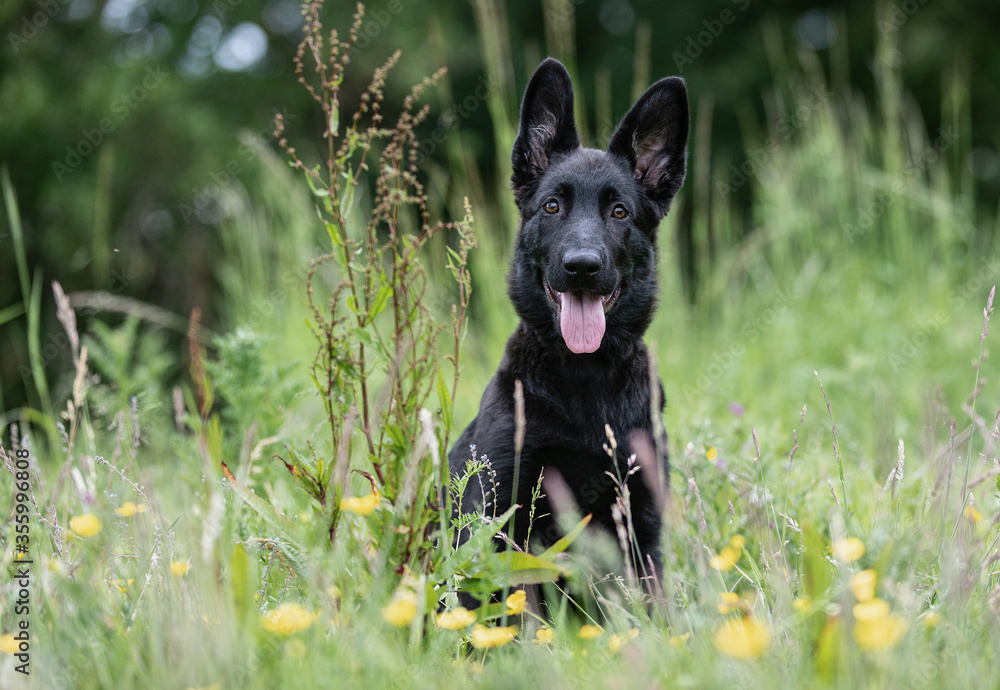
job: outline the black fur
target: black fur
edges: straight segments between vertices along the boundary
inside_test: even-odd
[[[594,523],[614,531],[611,509],[616,497],[614,484],[606,473],[614,468],[602,445],[607,443],[605,424],[610,425],[618,442],[617,456],[622,477],[636,433],[658,448],[666,477],[665,438],[654,444],[649,361],[643,338],[656,306],[656,230],[685,176],[688,105],[684,81],[673,76],[650,87],[632,107],[611,139],[607,152],[581,147],[573,119],[573,85],[563,65],[550,57],[539,66],[524,93],[519,133],[512,152],[514,195],[522,217],[509,279],[509,295],[521,320],[507,344],[504,357],[483,396],[479,412],[449,454],[451,472],[463,472],[473,444],[480,456],[487,455],[496,474],[498,514],[515,502],[522,506],[516,517],[514,540],[522,544],[526,536],[531,493],[543,468],[555,468],[570,487],[582,512],[593,514]],[[615,301],[605,313],[605,333],[596,352],[573,353],[562,335],[557,305],[560,293],[607,296]],[[661,518],[648,483],[648,466],[629,479],[634,526],[640,552],[639,573],[651,562],[659,575]],[[516,379],[523,383],[526,419],[517,498],[513,496]],[[560,536],[550,517],[531,527],[548,544]],[[478,481],[472,481],[463,505],[473,511],[484,501]],[[548,505],[540,505],[535,514],[552,513]],[[614,217],[619,204],[628,214],[623,218]]]

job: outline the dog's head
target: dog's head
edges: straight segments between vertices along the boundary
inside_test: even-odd
[[[512,150],[512,186],[522,221],[510,283],[510,295],[522,319],[545,330],[549,325],[572,353],[589,353],[620,337],[641,336],[651,320],[655,301],[656,230],[685,176],[688,105],[684,80],[674,77],[662,79],[647,90],[630,109],[611,138],[607,152],[581,147],[573,116],[573,90],[570,76],[559,61],[549,58],[538,67],[528,85],[522,102],[519,133]]]

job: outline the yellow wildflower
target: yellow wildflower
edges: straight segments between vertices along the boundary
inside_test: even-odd
[[[137,514],[146,512],[147,507],[143,504],[138,505],[131,501],[127,501],[114,511],[115,513],[124,517],[131,517]]]
[[[796,599],[792,602],[793,608],[800,613],[806,613],[812,609],[812,598],[807,595]]]
[[[730,545],[735,549],[741,552],[745,546],[746,540],[742,535],[737,534],[732,537],[730,541]]]
[[[855,598],[860,602],[865,602],[870,600],[874,597],[877,575],[873,569],[867,569],[854,574],[849,581],[849,587]]]
[[[474,623],[477,619],[477,614],[461,606],[451,611],[441,613],[436,616],[437,625],[442,628],[449,630],[460,630]]]
[[[888,603],[878,598],[873,599],[855,605],[852,610],[855,621],[853,628],[853,636],[860,648],[870,651],[880,651],[894,647],[901,638],[907,628],[907,624],[900,616],[890,613],[890,608]]]
[[[639,634],[639,630],[636,628],[632,628],[625,632],[620,634],[612,634],[608,642],[608,649],[612,652],[617,652],[628,641],[637,638]]]
[[[504,645],[513,640],[519,630],[516,626],[496,627],[489,628],[480,624],[476,624],[473,628],[470,639],[472,646],[478,649],[488,649]]]
[[[724,615],[729,613],[738,607],[740,596],[734,592],[723,591],[720,595],[720,601],[717,605],[719,613]]]
[[[721,571],[726,571],[731,570],[740,559],[742,551],[730,545],[726,545],[719,554],[710,558],[710,566],[714,569]]]
[[[381,497],[377,490],[363,497],[356,497],[350,496],[342,498],[340,502],[340,509],[355,513],[364,516],[372,513],[379,504]]]
[[[851,563],[861,558],[865,553],[865,548],[864,544],[859,538],[852,537],[836,540],[831,547],[831,552],[837,560],[843,563]]]
[[[381,609],[382,618],[387,622],[396,627],[404,627],[409,625],[415,616],[417,609],[415,594],[404,591],[397,594],[390,603]]]
[[[526,591],[522,589],[514,592],[506,598],[507,613],[510,615],[517,615],[522,613],[526,606]]]
[[[301,605],[293,602],[281,604],[275,609],[262,615],[262,624],[266,631],[284,636],[288,636],[309,628],[318,617],[317,613],[310,612]]]
[[[718,651],[732,658],[744,660],[758,657],[769,647],[771,637],[768,629],[753,616],[743,616],[739,618],[728,618],[717,627],[713,633],[713,642]]]
[[[78,535],[85,538],[93,537],[100,532],[102,526],[100,520],[94,515],[90,513],[86,513],[81,515],[72,517],[69,524],[71,530]]]
[[[534,643],[541,645],[547,645],[551,643],[554,638],[554,631],[550,628],[541,628],[536,631]]]
[[[170,564],[170,570],[173,575],[177,577],[182,577],[190,570],[190,563],[188,559],[184,561],[172,561]]]
[[[595,639],[601,637],[604,631],[600,626],[588,624],[581,627],[578,633],[579,637],[586,640]]]
[[[669,637],[669,642],[670,646],[676,648],[684,645],[690,637],[692,633],[688,632],[681,635],[677,635]]]
[[[864,619],[857,619],[853,627],[853,637],[860,648],[870,651],[880,651],[892,648],[899,642],[907,627],[906,623],[899,615],[888,614],[884,616]]]
[[[116,587],[121,593],[125,593],[128,591],[128,587],[134,583],[134,578],[130,578],[124,581],[122,579],[110,580],[108,582]]]
[[[12,634],[3,634],[0,638],[0,651],[7,654],[12,655],[18,653],[19,649],[18,643]]]
[[[717,458],[718,453],[715,447],[709,447],[706,451],[705,456],[707,460],[711,461]]]
[[[882,619],[888,616],[890,611],[889,604],[883,600],[878,598],[873,598],[868,601],[856,604],[852,609],[853,615],[856,620],[862,621]]]
[[[978,523],[982,519],[982,515],[975,507],[970,505],[965,508],[964,513],[965,518],[974,523]]]

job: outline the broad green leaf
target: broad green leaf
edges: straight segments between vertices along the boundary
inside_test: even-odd
[[[379,288],[371,308],[367,322],[370,323],[374,320],[374,318],[384,310],[389,299],[393,293],[392,287],[388,285],[384,285]]]
[[[510,571],[510,584],[535,584],[543,582],[552,582],[556,580],[564,573],[564,569],[552,561],[540,556],[514,551],[506,551],[497,554],[499,561],[504,569]]]
[[[267,523],[277,531],[279,535],[302,552],[303,548],[293,536],[295,527],[293,523],[285,517],[279,514],[272,505],[239,483],[226,465],[222,462],[222,470],[230,486],[239,497]]]
[[[442,583],[470,564],[476,557],[488,548],[492,554],[492,542],[495,536],[506,524],[517,508],[516,504],[510,507],[505,513],[492,522],[473,533],[469,539],[448,555],[437,569],[437,576]]]
[[[550,559],[557,554],[565,551],[582,532],[592,519],[592,514],[588,514],[580,520],[580,522],[566,535],[561,538],[539,556],[544,559]]]

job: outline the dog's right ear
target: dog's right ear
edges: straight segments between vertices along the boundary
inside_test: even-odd
[[[579,147],[580,143],[574,120],[573,110],[574,102],[571,78],[564,66],[556,59],[548,58],[538,66],[527,87],[521,106],[519,133],[512,150],[512,186],[517,204],[520,208],[534,191],[538,178],[548,167],[554,155],[571,151]]]

